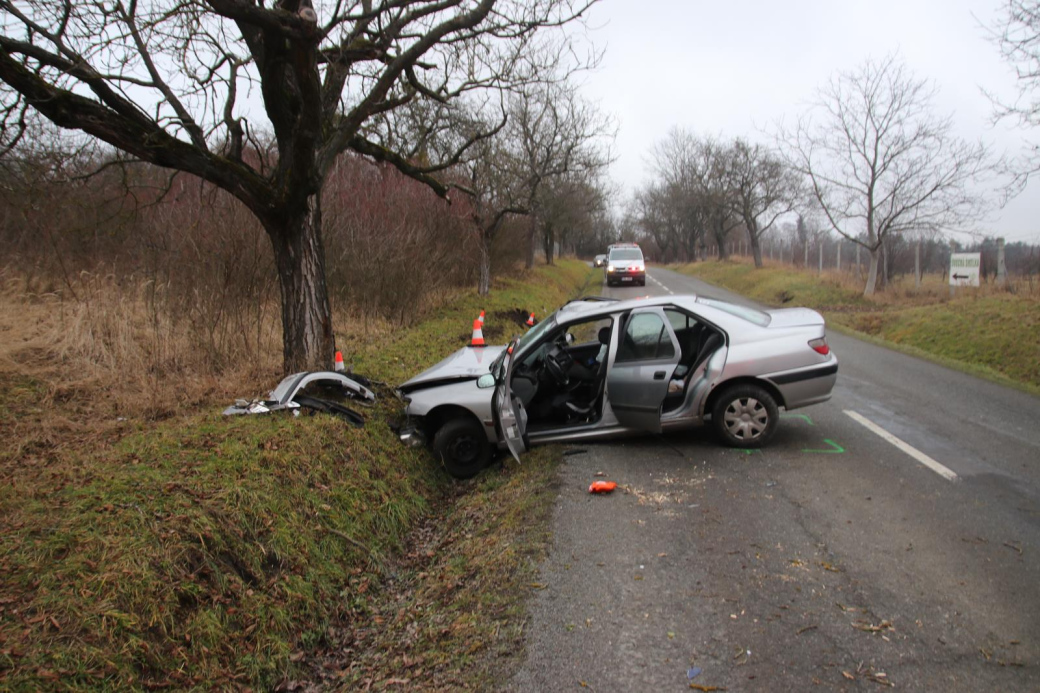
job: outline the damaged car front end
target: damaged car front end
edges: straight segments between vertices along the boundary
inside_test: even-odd
[[[505,345],[463,348],[399,386],[398,392],[405,404],[405,420],[396,433],[403,444],[413,447],[430,446],[441,456],[448,471],[455,476],[472,476],[484,466],[490,453],[490,446],[498,442],[492,407],[492,395],[506,349]]]

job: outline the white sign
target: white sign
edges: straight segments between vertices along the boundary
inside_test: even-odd
[[[969,286],[978,287],[981,259],[981,253],[952,253],[950,263],[949,282],[951,286]]]

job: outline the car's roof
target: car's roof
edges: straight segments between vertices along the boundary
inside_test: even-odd
[[[624,312],[639,308],[674,305],[697,315],[721,327],[762,327],[738,315],[707,303],[699,302],[697,294],[679,294],[662,296],[647,296],[623,300],[614,300],[595,297],[579,299],[568,303],[557,312],[556,323],[570,323],[584,319]]]
[[[558,321],[569,322],[584,317],[628,311],[636,308],[669,305],[676,305],[695,304],[697,298],[695,294],[686,295],[648,296],[624,300],[594,300],[581,299],[569,302],[558,311]]]

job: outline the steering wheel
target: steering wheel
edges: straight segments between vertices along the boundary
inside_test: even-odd
[[[570,368],[573,363],[573,357],[564,349],[558,345],[554,345],[546,354],[544,358],[545,365],[550,375],[557,384],[561,386],[565,386],[569,384],[569,377],[568,373]]]

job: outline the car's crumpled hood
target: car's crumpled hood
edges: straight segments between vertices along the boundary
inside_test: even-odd
[[[463,347],[438,363],[403,383],[399,388],[403,393],[423,386],[461,380],[476,379],[489,372],[490,365],[506,346],[486,346],[484,347]]]

